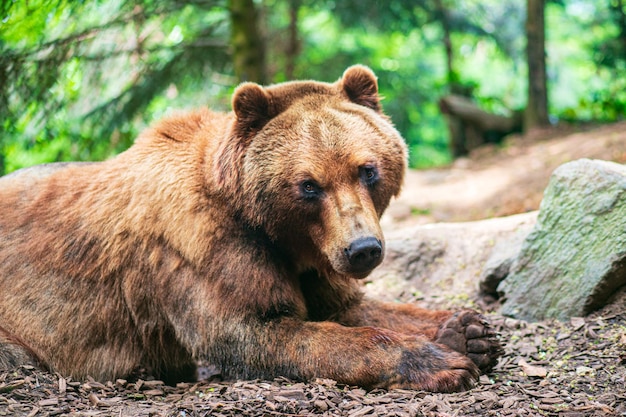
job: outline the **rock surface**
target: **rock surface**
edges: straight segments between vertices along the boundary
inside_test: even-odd
[[[582,159],[561,166],[555,171],[545,192],[536,225],[523,244],[521,252],[512,265],[510,274],[498,285],[498,290],[503,296],[502,314],[526,320],[542,320],[548,318],[565,319],[576,316],[583,316],[601,307],[618,288],[626,284],[626,166],[606,161]]]
[[[499,298],[497,290],[498,285],[509,275],[511,268],[521,251],[522,246],[530,232],[532,227],[522,227],[509,237],[505,239],[500,240],[494,247],[489,258],[483,266],[479,282],[480,295],[483,297],[488,297],[488,301],[492,302]]]
[[[532,230],[537,216],[537,211],[512,216],[467,223],[442,223],[412,226],[386,233],[386,255],[383,264],[373,272],[365,286],[365,292],[373,298],[414,302],[428,308],[452,308],[466,307],[478,298],[479,291],[478,282],[486,262],[492,255],[494,248],[501,247],[508,248],[512,247],[508,242],[516,239],[520,241]]]

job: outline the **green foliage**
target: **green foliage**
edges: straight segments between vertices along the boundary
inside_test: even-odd
[[[548,43],[549,67],[559,68],[550,72],[552,89],[551,98],[554,102],[553,113],[563,119],[572,121],[581,120],[613,121],[626,118],[626,28],[620,29],[621,16],[617,13],[616,6],[617,2],[610,0],[595,2],[579,0],[569,0],[560,7],[554,6],[548,8],[548,16],[550,27]],[[621,10],[622,15],[626,10]]]
[[[399,131],[404,135],[410,147],[411,165],[415,167],[438,165],[449,162],[446,139],[446,127],[437,107],[437,98],[444,93],[445,66],[443,52],[433,39],[437,37],[436,27],[413,28],[409,33],[382,31],[372,24],[345,28],[329,9],[303,8],[302,13],[301,31],[303,42],[303,50],[296,71],[296,77],[334,81],[348,66],[358,62],[371,66],[378,76],[384,109],[391,117]]]
[[[173,105],[205,104],[208,98],[198,92],[210,91],[217,100],[226,93],[227,88],[217,75],[221,71],[229,71],[230,62],[227,53],[227,11],[220,1],[198,1],[187,3],[173,1],[95,1],[89,2],[33,0],[12,4],[3,20],[0,32],[0,77],[6,82],[0,83],[0,113],[4,130],[0,151],[7,172],[31,164],[50,161],[102,159],[126,149],[133,141],[139,129]],[[215,81],[207,88],[207,74],[216,74]]]
[[[175,109],[206,105],[225,110],[229,108],[229,96],[235,83],[229,39],[229,14],[225,0],[91,0],[5,0],[0,3],[0,174],[39,162],[102,159],[126,149],[145,125]],[[412,167],[426,167],[450,162],[447,140],[447,128],[436,103],[451,90],[450,82],[470,92],[483,109],[503,115],[526,106],[526,79],[524,21],[524,1],[468,0],[342,0],[255,0],[261,8],[267,52],[267,71],[271,82],[286,81],[289,77],[335,81],[349,64],[361,63],[371,66],[378,75],[384,107],[409,144]],[[546,13],[550,112],[555,120],[617,120],[626,117],[626,32],[617,0],[561,0],[549,2]],[[292,57],[287,35],[292,4],[297,5],[299,53]],[[454,69],[448,74],[444,44],[444,18],[451,35]],[[296,62],[293,70],[287,71],[288,62]]]

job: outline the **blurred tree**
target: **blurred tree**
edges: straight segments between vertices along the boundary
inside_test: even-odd
[[[528,79],[528,97],[527,106],[525,112],[525,131],[535,128],[549,125],[548,106],[545,41],[545,0],[527,0],[527,16],[526,25],[527,47]]]
[[[301,77],[311,77],[302,70],[307,67],[306,64],[300,64],[303,60],[303,35],[301,25],[303,21],[312,16],[311,4],[316,2],[312,0],[262,0],[262,20],[261,24],[263,35],[266,41],[266,68],[268,81],[273,83],[291,80]],[[332,54],[328,56],[329,60]]]
[[[247,81],[256,82],[262,84],[267,83],[265,57],[265,42],[259,27],[259,12],[256,7],[253,0],[229,0],[229,7],[231,22],[231,44],[235,74],[240,82]]]
[[[621,50],[619,55],[622,60],[626,60],[626,5],[623,0],[613,0],[610,5],[612,11],[619,30],[617,38],[618,41],[621,46]]]
[[[586,39],[590,39],[589,46],[591,58],[598,65],[594,74],[597,79],[590,83],[594,87],[589,97],[581,97],[579,108],[571,111],[570,118],[577,118],[586,111],[591,112],[591,117],[602,120],[626,119],[626,5],[623,0],[608,0],[603,4],[598,4],[593,10],[593,18],[589,21],[583,21],[578,24],[584,28],[584,32],[590,34]]]
[[[285,69],[285,75],[287,80],[293,80],[294,76],[297,57],[300,52],[300,46],[298,28],[298,16],[301,3],[301,0],[289,0],[289,15],[288,38],[287,46],[285,49],[286,60]]]
[[[1,168],[5,170],[35,163],[72,159],[101,159],[127,148],[135,138],[137,121],[147,122],[142,117],[145,110],[152,106],[166,94],[174,101],[180,90],[185,91],[188,99],[201,90],[206,91],[206,77],[229,68],[227,10],[222,0],[162,0],[143,0],[108,2],[77,2],[69,0],[32,0],[27,2],[3,2],[0,32],[0,122],[4,130],[0,150],[1,156],[12,155]]]
[[[459,0],[392,0],[385,2],[373,0],[344,0],[340,2],[329,2],[328,6],[345,27],[359,33],[364,40],[380,34],[382,46],[362,55],[364,62],[369,64],[385,82],[380,85],[388,100],[384,102],[385,108],[407,140],[411,150],[411,165],[416,166],[427,166],[433,163],[446,163],[450,157],[445,121],[436,103],[443,96],[452,93],[479,98],[477,80],[487,80],[484,85],[495,90],[503,75],[492,73],[487,75],[487,71],[497,71],[495,53],[499,54],[499,61],[517,59],[517,54],[522,52],[520,39],[523,35],[522,6],[514,2]],[[487,110],[502,113],[514,108],[502,104],[505,100],[501,89],[487,98],[492,106]],[[467,64],[472,57],[482,57],[487,48],[494,50],[486,61],[489,65],[474,66],[470,72]],[[340,35],[349,43],[347,31],[343,30]],[[363,43],[367,46],[373,43],[356,39],[357,45]],[[342,54],[354,58],[349,51],[342,50]],[[509,70],[509,76],[515,74]]]
[[[451,29],[449,12],[445,5],[443,0],[435,0],[435,10],[439,21],[440,21],[443,33],[442,34],[446,57],[447,77],[447,81],[452,90],[459,79],[456,74],[454,69],[453,48],[451,37]]]
[[[371,66],[379,77],[384,107],[409,144],[412,167],[425,167],[450,162],[446,125],[436,102],[452,91],[470,95],[480,109],[510,118],[511,110],[524,107],[527,101],[524,15],[525,2],[492,0],[123,0],[92,1],[56,0],[0,1],[0,171],[11,171],[20,167],[49,161],[103,159],[128,147],[146,124],[172,109],[207,105],[219,109],[228,109],[233,86],[242,79],[272,83],[293,79],[336,80],[346,67],[358,62]],[[569,120],[586,119],[614,120],[626,117],[626,76],[624,0],[546,0],[547,65],[551,115]],[[235,20],[234,5],[239,7],[244,26],[250,52],[260,57],[254,70],[235,70]]]

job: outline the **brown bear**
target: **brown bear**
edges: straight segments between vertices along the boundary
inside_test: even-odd
[[[245,82],[233,92],[233,113],[217,113],[206,110],[170,117],[144,132],[130,149],[105,162],[49,164],[21,170],[0,179],[0,369],[29,360],[75,378],[90,376],[103,381],[127,375],[141,365],[172,381],[188,377],[198,358],[217,365],[226,378],[271,378],[280,375],[299,380],[322,377],[368,388],[376,387],[452,391],[469,388],[481,370],[491,369],[501,352],[496,335],[482,316],[474,312],[425,311],[410,305],[383,303],[363,298],[359,282],[383,260],[385,246],[378,220],[392,197],[399,193],[408,157],[404,141],[382,112],[375,74],[365,66],[352,66],[335,83],[291,82],[265,87]]]

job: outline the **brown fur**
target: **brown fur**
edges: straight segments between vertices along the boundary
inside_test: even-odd
[[[367,387],[399,387],[447,391],[467,388],[479,369],[492,366],[499,353],[495,339],[487,324],[473,311],[457,317],[448,312],[429,312],[407,305],[385,304],[363,299],[357,279],[365,277],[380,260],[356,268],[347,255],[354,242],[366,238],[384,242],[378,221],[392,196],[398,195],[406,166],[405,143],[381,111],[374,74],[363,66],[350,67],[337,83],[293,82],[264,88],[247,82],[234,91],[233,113],[225,114],[202,110],[168,118],[143,133],[132,148],[110,160],[96,163],[54,164],[22,170],[0,179],[0,365],[14,364],[18,347],[54,370],[79,378],[89,375],[102,381],[126,375],[139,365],[148,366],[173,380],[185,377],[197,358],[218,364],[228,378],[268,378],[279,375],[300,379],[323,377]],[[305,194],[311,182],[316,195]]]

